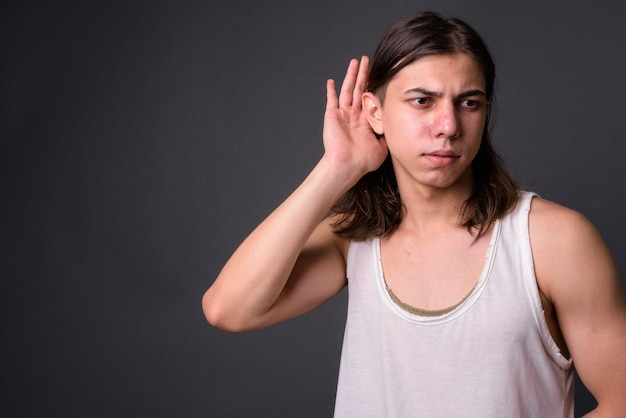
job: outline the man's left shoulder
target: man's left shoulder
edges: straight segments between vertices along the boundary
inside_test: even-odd
[[[597,231],[591,222],[583,214],[578,211],[549,200],[536,196],[532,200],[529,216],[529,224],[531,231],[531,235],[538,237],[543,237],[548,240],[561,240],[567,238],[583,237],[588,234],[596,235]]]
[[[577,211],[547,200],[538,198],[532,203],[529,220],[529,233],[536,277],[540,290],[553,304],[562,299],[578,300],[585,295],[595,294],[593,289],[618,289],[619,279],[611,253],[597,229],[586,217]]]
[[[575,210],[545,199],[535,197],[532,203],[529,218],[529,235],[536,268],[540,271],[542,266],[549,265],[562,269],[566,266],[578,268],[580,263],[602,262],[610,257],[605,242],[596,228],[589,219],[579,212]]]

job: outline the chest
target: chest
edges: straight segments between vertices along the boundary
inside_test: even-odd
[[[419,309],[436,311],[453,306],[465,298],[473,289],[478,282],[485,267],[490,242],[488,234],[476,240],[466,231],[456,231],[447,235],[424,237],[392,237],[381,241],[381,261],[385,283],[394,295],[403,303]]]

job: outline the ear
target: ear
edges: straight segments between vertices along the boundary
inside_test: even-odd
[[[364,92],[362,96],[362,107],[365,114],[368,120],[370,125],[376,134],[380,135],[384,135],[384,132],[381,114],[382,106],[379,99],[373,93],[369,92]]]

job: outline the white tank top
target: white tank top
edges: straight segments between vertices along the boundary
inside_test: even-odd
[[[335,418],[393,418],[410,417],[443,418],[468,417],[573,418],[573,370],[571,361],[563,356],[550,335],[544,316],[535,276],[528,232],[528,215],[533,194],[521,191],[521,199],[514,211],[495,223],[486,257],[486,262],[477,286],[464,302],[448,313],[433,317],[415,315],[397,305],[386,290],[380,258],[380,239],[350,243],[347,262],[349,302],[339,376],[335,409]]]

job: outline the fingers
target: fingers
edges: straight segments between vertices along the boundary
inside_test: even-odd
[[[328,81],[327,79],[326,90],[326,94],[327,98],[326,109],[336,109],[338,106],[338,100],[337,96],[335,83],[333,79],[329,79]]]
[[[369,57],[363,56],[360,61],[356,59],[352,59],[349,64],[341,89],[338,103],[340,107],[350,107],[352,106],[361,108],[361,98],[362,94],[365,90],[369,73]]]
[[[353,106],[361,107],[361,102],[362,96],[366,89],[369,76],[369,61],[368,57],[364,56],[361,59],[358,71],[357,76],[355,87],[353,91],[353,98],[352,102]]]
[[[339,107],[349,107],[352,105],[353,97],[353,92],[355,87],[359,64],[359,62],[355,59],[351,59],[342,84],[339,99]]]
[[[354,58],[350,62],[343,81],[340,92],[339,97],[337,97],[336,86],[334,80],[329,79],[326,86],[327,92],[327,109],[342,107],[355,107],[360,108],[362,104],[362,95],[366,88],[369,74],[369,60],[367,56],[363,56],[360,61]]]

